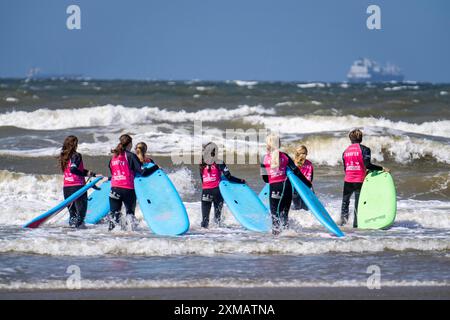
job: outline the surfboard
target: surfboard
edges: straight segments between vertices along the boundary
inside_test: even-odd
[[[259,194],[259,196],[258,196],[265,206],[270,210],[270,202],[269,198],[270,190],[270,186],[267,182]],[[293,192],[294,194],[294,189]]]
[[[270,209],[269,196],[270,190],[270,186],[267,182],[261,191],[258,196],[261,201],[265,206],[266,208]]]
[[[111,181],[106,181],[100,185],[99,190],[94,190],[88,197],[88,205],[85,220],[85,224],[97,224],[108,214],[110,210],[109,199],[109,195],[111,188]]]
[[[222,197],[235,218],[241,225],[247,229],[258,232],[267,232],[271,230],[272,224],[270,213],[267,208],[261,201],[255,192],[246,184],[241,184],[228,181],[226,178],[221,178],[224,179],[220,182],[219,187]]]
[[[189,228],[189,218],[185,207],[180,196],[171,181],[161,168],[148,177],[136,177],[134,182],[137,199],[145,220],[150,229],[155,233],[161,235],[166,235],[170,236],[181,235],[187,232]],[[153,167],[154,163],[147,163],[144,167]]]
[[[330,216],[329,214],[315,194],[294,174],[290,168],[287,168],[287,175],[292,185],[299,194],[314,216],[322,225],[332,233],[339,237],[345,236],[344,234]]]
[[[50,219],[56,215],[80,197],[85,193],[99,181],[104,177],[98,177],[88,183],[82,188],[60,203],[56,206],[44,213],[33,219],[23,226],[23,228],[37,228]]]
[[[363,183],[359,199],[357,216],[358,218],[358,229],[385,229],[389,227],[395,222],[397,206],[396,203],[396,190],[394,182],[391,175],[389,173],[381,171],[373,171],[367,175]]]

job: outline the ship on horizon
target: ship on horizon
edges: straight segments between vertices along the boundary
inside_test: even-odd
[[[79,80],[85,78],[82,74],[66,74],[48,73],[44,73],[41,68],[37,67],[30,68],[26,76],[26,80],[37,80],[56,79],[75,80]]]
[[[347,75],[347,80],[352,83],[381,82],[401,82],[404,80],[404,76],[398,66],[388,63],[384,67],[380,65],[375,61],[371,60],[367,58],[362,58],[355,61],[351,67]]]

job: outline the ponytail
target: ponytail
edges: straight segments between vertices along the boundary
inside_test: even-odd
[[[123,134],[125,135],[120,136],[119,140],[120,142],[115,149],[112,149],[111,152],[112,153],[116,156],[118,156],[123,153],[124,153],[129,144],[132,143],[132,137],[127,134]]]
[[[147,151],[147,146],[144,142],[140,142],[136,145],[135,152],[136,150],[136,154],[139,159],[141,163],[145,163],[146,159],[145,155]]]
[[[271,157],[271,167],[272,169],[279,168],[280,162],[280,153],[279,149],[280,145],[280,138],[277,134],[273,133],[272,133],[267,136],[266,140],[267,150],[270,153]]]

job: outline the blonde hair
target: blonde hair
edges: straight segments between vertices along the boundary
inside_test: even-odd
[[[143,163],[144,163],[146,159],[145,155],[147,151],[147,145],[143,142],[139,142],[136,146],[135,148],[137,157],[138,157],[142,164]]]
[[[279,167],[280,163],[280,152],[279,150],[281,142],[279,135],[276,134],[276,133],[272,133],[267,136],[266,141],[266,146],[267,150],[271,155],[271,168],[274,169]]]
[[[295,150],[295,154],[294,161],[296,165],[297,165],[301,164],[300,160],[300,154],[301,154],[303,150],[306,155],[308,152],[308,151],[305,145],[301,145]]]

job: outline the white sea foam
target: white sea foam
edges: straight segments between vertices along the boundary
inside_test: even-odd
[[[372,117],[340,116],[313,116],[285,117],[275,116],[275,110],[256,106],[244,106],[233,109],[205,109],[194,112],[161,110],[157,108],[127,108],[120,106],[105,106],[73,110],[65,109],[24,112],[20,111],[0,114],[0,125],[22,126],[28,129],[68,128],[75,126],[96,126],[96,129],[82,129],[92,133],[94,142],[81,142],[78,149],[81,153],[95,156],[108,154],[111,148],[115,145],[120,134],[133,131],[133,140],[151,142],[149,152],[155,155],[167,155],[182,151],[189,151],[185,147],[195,145],[196,140],[213,141],[222,146],[228,151],[237,151],[244,154],[249,147],[254,153],[258,148],[245,142],[245,136],[239,137],[236,150],[234,141],[226,141],[225,130],[214,127],[216,122],[231,120],[238,120],[251,125],[277,131],[287,137],[285,142],[301,140],[309,146],[311,159],[316,162],[335,165],[341,162],[341,154],[335,150],[343,150],[348,143],[347,132],[354,128],[363,128],[365,135],[363,143],[371,147],[374,160],[383,161],[388,156],[401,163],[430,156],[439,162],[450,163],[450,144],[446,141],[450,136],[450,120],[431,121],[418,124]],[[21,149],[9,148],[0,150],[0,154],[20,156],[54,156],[58,154],[60,142],[48,139],[50,146],[38,148]],[[203,133],[201,137],[192,135],[194,120],[209,121],[210,126],[203,125]],[[113,123],[117,130],[110,130]],[[287,106],[292,102],[284,102]]]
[[[444,137],[450,138],[450,120],[445,120],[426,122],[419,124],[410,123],[402,121],[394,121],[382,118],[366,117],[359,117],[351,115],[345,116],[314,116],[292,117],[266,116],[260,115],[250,115],[244,117],[244,121],[254,124],[264,125],[266,128],[283,133],[296,134],[337,131],[349,131],[354,128],[376,127],[392,129],[407,132],[429,135]]]
[[[192,173],[188,168],[184,167],[180,169],[173,172],[168,173],[168,175],[170,179],[179,193],[183,196],[186,195],[191,195],[195,194],[196,189],[195,191],[194,185],[195,185],[194,177]]]
[[[291,101],[284,101],[286,102],[281,102],[276,104],[277,107],[291,106],[300,105],[301,103],[302,102],[293,101],[295,102]]]
[[[243,278],[233,278],[207,279],[183,280],[171,280],[167,279],[157,280],[135,280],[131,279],[123,280],[118,279],[110,280],[97,280],[81,279],[80,284],[82,289],[140,289],[163,288],[316,288],[339,287],[349,287],[353,288],[362,287],[367,288],[367,281],[355,280],[327,281],[309,281],[293,280],[289,281],[273,279],[269,280],[262,279],[258,280]],[[37,282],[13,281],[5,283],[0,283],[0,290],[67,290],[67,281],[55,280],[49,280]],[[383,281],[379,282],[382,287],[445,287],[450,286],[450,281],[396,281]]]
[[[139,224],[137,231],[130,233],[115,230],[111,233],[107,232],[106,225],[91,226],[86,230],[74,231],[62,228],[67,222],[67,212],[62,213],[50,221],[42,228],[34,230],[26,230],[19,228],[26,222],[57,204],[62,198],[62,183],[61,175],[30,175],[0,171],[0,218],[1,232],[7,236],[0,238],[0,253],[26,253],[59,256],[101,256],[105,255],[134,256],[200,255],[207,256],[226,254],[269,254],[292,255],[317,255],[329,253],[374,253],[388,251],[402,252],[412,250],[427,252],[450,250],[450,202],[432,200],[426,201],[406,199],[398,201],[398,210],[395,224],[390,231],[363,231],[345,228],[346,237],[339,239],[329,234],[309,212],[292,210],[290,214],[291,229],[280,236],[275,238],[269,234],[257,233],[244,230],[225,206],[222,227],[217,227],[212,223],[211,228],[207,230],[200,228],[201,216],[201,202],[185,202],[191,226],[189,233],[180,237],[159,237],[151,233],[146,224],[138,207],[136,213]],[[180,168],[168,174],[182,197],[191,196],[194,192],[192,172],[185,168]],[[341,201],[320,193],[319,197],[334,220],[338,221]]]
[[[0,239],[0,253],[8,253],[35,254],[57,256],[101,256],[105,255],[122,256],[154,256],[193,255],[210,256],[226,254],[239,254],[250,255],[268,254],[291,255],[317,255],[331,253],[377,253],[387,251],[403,252],[412,250],[425,252],[448,251],[450,247],[448,236],[427,236],[411,232],[410,234],[392,229],[389,234],[383,233],[366,232],[359,235],[347,233],[346,237],[338,240],[320,229],[308,230],[296,235],[294,230],[282,236],[275,238],[269,234],[259,234],[243,231],[240,227],[202,231],[198,230],[179,237],[162,237],[153,235],[149,230],[142,227],[139,231],[130,232],[116,231],[107,233],[105,224],[87,230],[68,232],[67,229],[45,227],[39,230],[27,230],[19,231],[23,235]]]
[[[294,211],[290,214],[291,230],[274,239],[271,235],[251,232],[243,229],[225,207],[223,228],[216,228],[213,224],[209,230],[200,229],[201,216],[200,203],[185,203],[188,210],[191,228],[188,234],[181,237],[156,237],[148,229],[138,209],[137,216],[139,223],[139,230],[131,234],[119,231],[108,234],[104,225],[95,226],[85,230],[76,232],[76,238],[68,236],[62,227],[66,222],[67,216],[52,220],[48,225],[40,229],[20,232],[17,236],[0,239],[0,253],[28,253],[58,256],[135,255],[152,256],[181,255],[191,254],[208,256],[224,254],[251,254],[314,255],[334,252],[343,253],[353,253],[414,250],[419,251],[445,251],[450,249],[448,225],[443,225],[442,221],[449,218],[448,212],[433,210],[433,204],[428,206],[427,218],[421,216],[426,205],[425,200],[416,209],[407,202],[399,208],[396,224],[389,232],[375,231],[355,231],[345,228],[346,238],[338,239],[329,234],[310,213]],[[340,200],[326,205],[327,209],[336,220]],[[435,232],[430,234],[424,227],[431,227],[441,230],[439,234]],[[437,204],[442,208],[446,204]]]
[[[0,175],[0,188],[1,192],[0,197],[0,224],[9,225],[21,225],[41,213],[47,210],[62,200],[62,175],[37,175],[17,173],[1,170]],[[419,225],[427,228],[450,229],[450,220],[448,216],[450,212],[449,203],[440,201],[423,201],[410,199],[398,201],[398,221],[414,221]],[[193,173],[186,166],[167,173],[182,197],[191,196],[195,193]],[[308,213],[293,211],[290,217],[292,221],[300,226],[308,228],[321,227],[314,217]],[[320,195],[331,215],[336,222],[339,218],[340,206],[340,200],[329,201],[325,195]],[[200,211],[200,203],[186,203],[193,225],[200,225],[201,218]],[[239,226],[227,209],[225,216],[230,226]]]
[[[185,110],[175,111],[170,111],[166,109],[160,109],[156,107],[130,108],[119,105],[106,105],[97,107],[74,109],[58,109],[54,110],[42,109],[30,112],[20,111],[14,111],[0,114],[0,126],[15,126],[21,128],[39,130],[76,128],[85,127],[100,127],[105,126],[126,127],[137,124],[142,124],[151,123],[155,121],[176,123],[185,122],[192,122],[196,120],[216,122],[237,119],[248,115],[257,114],[273,114],[276,112],[272,109],[266,109],[261,106],[254,106],[242,105],[234,109],[216,108],[218,109],[204,109],[194,112],[186,112]]]
[[[252,87],[258,84],[258,82],[256,81],[248,81],[238,80],[234,80],[234,83],[239,86],[241,87],[244,86],[248,87]]]
[[[231,153],[237,151],[239,156],[248,153],[254,157],[258,155],[258,151],[263,152],[262,143],[245,140],[245,134],[236,140],[227,140],[224,132],[216,128],[206,128],[202,137],[193,135],[188,131],[182,128],[175,128],[169,133],[147,126],[147,132],[133,135],[134,140],[151,142],[149,146],[149,153],[153,155],[164,155],[177,154],[181,151],[191,152],[191,146],[195,152],[200,152],[201,142],[214,141],[223,150]],[[450,163],[450,144],[444,142],[418,137],[414,137],[404,133],[387,132],[382,134],[375,128],[366,127],[364,131],[366,132],[363,143],[371,148],[373,159],[378,162],[384,161],[388,158],[400,163],[404,163],[428,157],[432,158],[439,162]],[[285,151],[292,153],[297,143],[308,145],[310,159],[317,164],[337,165],[341,163],[342,152],[348,145],[349,141],[345,132],[323,135],[305,134],[298,136],[291,134],[283,141],[283,147]],[[120,133],[110,133],[106,134],[94,134],[101,137],[107,141],[97,140],[93,143],[81,143],[78,148],[82,154],[96,156],[109,154],[109,150],[113,147]],[[0,154],[25,157],[56,156],[60,149],[56,147],[46,147],[48,148],[17,150],[0,150]],[[305,127],[297,129],[304,131]],[[291,128],[286,128],[291,132]]]
[[[410,90],[418,90],[421,88],[418,86],[395,86],[393,87],[387,87],[383,89],[386,91],[393,91]]]
[[[63,200],[62,183],[62,175],[37,175],[18,173],[14,173],[4,170],[0,170],[0,224],[9,225],[22,225],[33,218],[55,206]],[[194,179],[191,171],[183,167],[167,173],[182,198],[189,196],[195,193],[194,184]],[[53,222],[49,222],[58,224],[59,218]],[[142,215],[139,209],[136,214]]]
[[[9,97],[5,98],[6,103],[7,102],[10,102],[15,103],[19,101],[19,99],[12,97]]]
[[[197,85],[196,90],[202,92],[209,91],[214,89],[214,87],[213,87],[198,86]]]
[[[305,83],[303,84],[297,84],[297,87],[304,89],[317,88],[323,88],[327,86],[323,83]]]
[[[383,162],[388,157],[399,163],[405,163],[426,157],[430,157],[439,162],[446,163],[450,163],[450,145],[430,140],[405,136],[394,137],[392,136],[365,136],[363,143],[371,148],[372,159],[376,162]],[[307,145],[309,152],[308,156],[314,163],[325,164],[333,166],[342,163],[342,153],[349,144],[347,136],[339,137],[316,137],[308,136],[298,142]],[[293,153],[295,145],[287,143],[285,146],[286,151]]]

